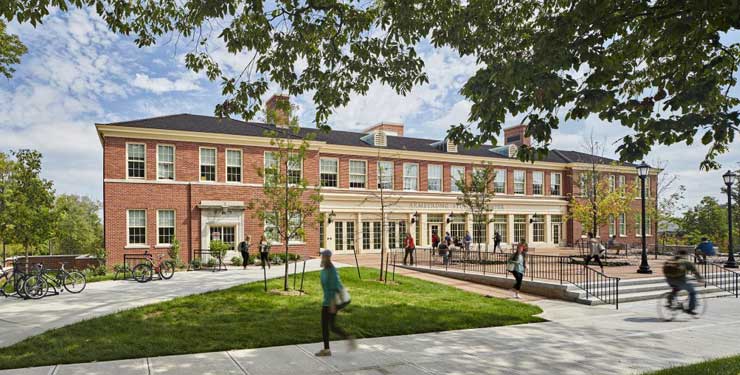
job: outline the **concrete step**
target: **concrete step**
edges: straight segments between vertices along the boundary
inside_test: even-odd
[[[667,285],[663,287],[656,285],[652,288],[647,288],[651,290],[643,290],[644,286],[638,286],[641,287],[625,291],[624,292],[620,286],[619,299],[619,303],[623,303],[648,300],[653,300],[658,299],[671,289]],[[706,287],[696,287],[697,294],[707,297],[707,296],[716,297],[732,296],[733,295],[720,288],[711,285]],[[579,289],[575,291],[578,295],[576,302],[589,305],[599,305],[604,303],[602,301],[592,296],[586,296],[586,292]]]

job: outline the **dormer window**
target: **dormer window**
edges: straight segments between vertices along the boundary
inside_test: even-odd
[[[381,147],[387,147],[387,133],[381,130],[376,130],[362,137],[361,140],[366,143],[374,146]]]
[[[446,151],[450,153],[457,153],[458,151],[458,145],[453,142],[450,140],[446,140]]]

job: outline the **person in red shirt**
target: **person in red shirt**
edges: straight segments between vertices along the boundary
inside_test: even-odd
[[[440,238],[437,234],[435,230],[432,234],[431,238],[432,246],[432,252],[433,254],[436,253],[438,246],[440,242]]]
[[[410,258],[410,265],[414,266],[414,257],[415,245],[414,240],[410,233],[407,233],[404,242],[405,253],[403,261],[403,264],[406,265],[407,263],[407,258],[411,257]]]

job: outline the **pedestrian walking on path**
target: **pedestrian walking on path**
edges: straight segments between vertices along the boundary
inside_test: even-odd
[[[595,238],[590,231],[588,234],[590,241],[589,243],[590,247],[590,254],[586,257],[585,262],[585,267],[588,267],[591,259],[595,259],[599,265],[603,274],[604,272],[604,268],[603,264],[601,260],[601,254],[604,249],[603,245]]]
[[[495,255],[496,249],[499,249],[499,251],[503,252],[502,248],[501,247],[501,237],[500,233],[496,232],[495,231],[494,238],[494,247],[493,252]]]
[[[247,235],[244,241],[242,241],[239,245],[239,250],[241,254],[243,260],[242,264],[244,270],[245,268],[246,270],[249,259],[249,250],[251,243],[251,235]]]
[[[512,255],[509,258],[507,262],[507,270],[512,273],[515,279],[515,283],[513,287],[513,292],[514,298],[521,299],[519,293],[526,268],[526,258],[527,246],[525,240],[522,239]]]
[[[469,252],[472,241],[472,236],[471,238],[470,232],[466,232],[465,236],[464,237],[464,248],[466,252]]]
[[[436,231],[435,230],[432,234],[431,238],[432,248],[432,253],[435,254],[440,243],[440,239]]]
[[[407,263],[407,258],[410,257],[410,265],[414,266],[414,257],[415,245],[414,240],[410,233],[408,231],[404,240],[404,246],[405,252],[403,262],[404,265],[408,264]]]
[[[267,265],[268,269],[271,268],[269,260],[269,255],[270,245],[268,241],[266,239],[265,235],[263,234],[260,239],[259,248],[260,258],[261,264],[263,268]]]
[[[321,318],[322,333],[324,348],[315,354],[317,356],[331,356],[331,352],[329,342],[330,331],[349,341],[350,350],[356,349],[356,340],[336,324],[336,318],[337,312],[348,305],[350,301],[349,296],[342,284],[336,269],[331,261],[332,251],[327,249],[321,252],[321,268],[320,277],[323,293],[323,298]]]

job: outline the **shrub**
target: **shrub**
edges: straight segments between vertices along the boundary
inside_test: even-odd
[[[210,254],[214,257],[219,258],[223,258],[223,257],[230,248],[230,246],[222,241],[218,240],[215,240],[210,242]]]
[[[202,265],[202,263],[200,259],[193,259],[191,262],[191,268],[195,270],[197,270],[201,269]]]
[[[248,265],[252,265],[256,264],[256,260],[258,256],[256,255],[250,255],[248,259]]]
[[[235,256],[231,258],[231,264],[234,266],[241,266],[243,262],[241,257],[239,256]]]
[[[105,276],[107,272],[106,267],[104,266],[90,266],[84,270],[84,273],[88,276]]]
[[[172,242],[171,246],[167,249],[167,253],[171,260],[172,259],[177,264],[179,264],[179,254],[181,245],[179,240],[175,239]]]
[[[113,271],[116,273],[130,272],[132,270],[125,264],[117,264],[113,266]]]
[[[217,261],[215,257],[210,257],[206,263],[206,267],[212,268],[216,266],[217,262]]]
[[[281,264],[285,262],[286,257],[284,253],[275,253],[277,254],[272,254],[270,255],[270,259],[273,264]],[[291,261],[299,260],[301,255],[293,253],[288,253],[288,260]]]

